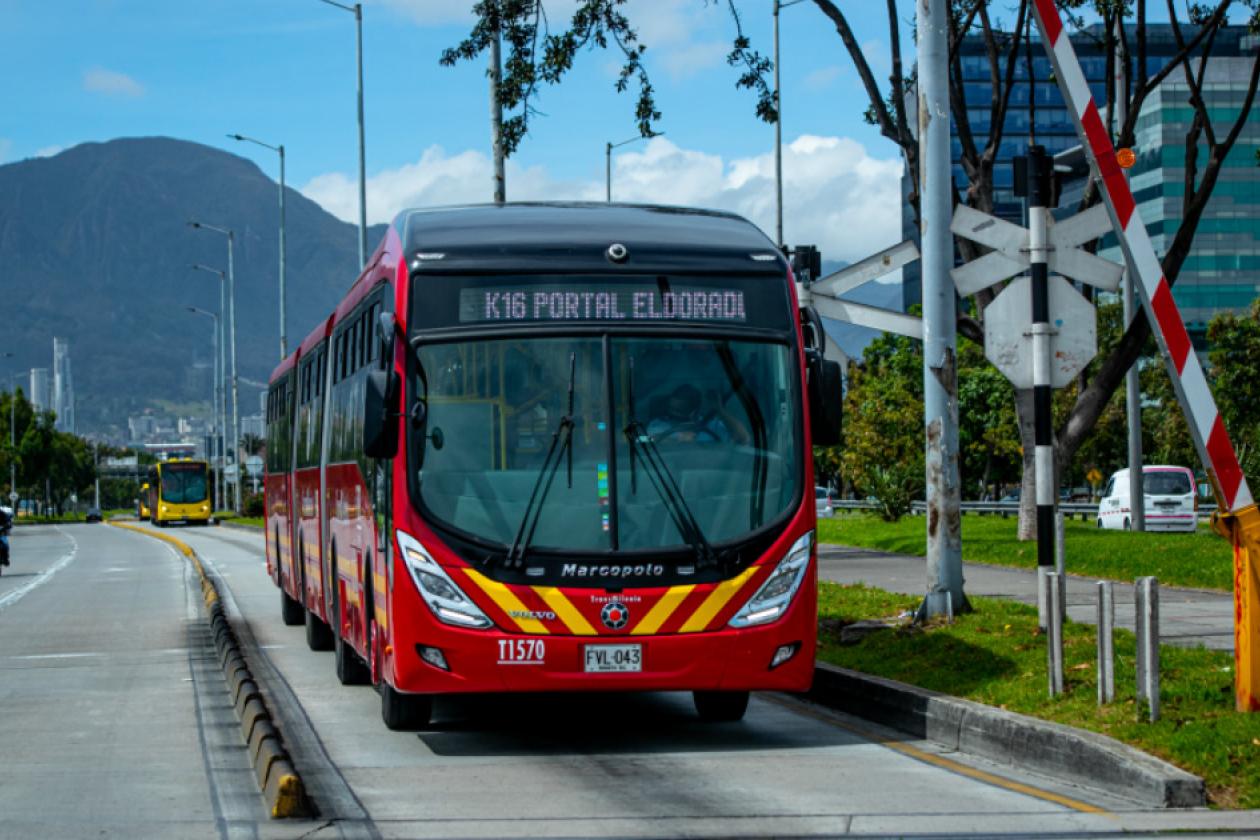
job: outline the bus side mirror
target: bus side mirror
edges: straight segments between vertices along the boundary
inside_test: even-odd
[[[812,438],[812,444],[820,446],[830,446],[841,443],[843,400],[842,369],[838,362],[823,358],[820,353],[811,353],[808,368],[808,391]]]
[[[397,455],[398,441],[397,409],[394,404],[397,400],[396,375],[392,369],[373,369],[368,372],[365,383],[364,430],[364,454],[371,458],[390,459]]]
[[[377,336],[379,343],[379,367],[388,368],[392,367],[393,357],[394,340],[397,328],[395,318],[392,312],[381,312],[378,317],[377,330]]]

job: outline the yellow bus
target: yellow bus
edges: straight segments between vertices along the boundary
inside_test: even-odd
[[[211,517],[210,485],[208,463],[202,460],[182,459],[171,459],[155,465],[150,473],[148,496],[148,510],[151,523],[163,527],[174,522],[189,524],[208,524]]]
[[[141,485],[138,497],[136,501],[136,514],[138,520],[143,520],[150,519],[149,497],[150,483],[146,482]]]

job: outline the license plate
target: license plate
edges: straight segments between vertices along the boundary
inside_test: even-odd
[[[638,644],[611,644],[609,645],[587,645],[584,649],[585,673],[636,672],[642,672],[642,646]]]

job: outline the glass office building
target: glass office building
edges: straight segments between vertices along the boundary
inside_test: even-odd
[[[1230,159],[1186,265],[1175,292],[1187,321],[1198,325],[1202,314],[1246,297],[1245,306],[1255,294],[1255,271],[1248,294],[1246,281],[1220,272],[1236,273],[1245,264],[1255,269],[1260,242],[1255,151],[1260,125],[1254,114]],[[994,214],[1023,225],[1024,201],[1014,195],[1013,157],[1024,154],[1030,141],[1043,145],[1053,155],[1079,145],[1072,117],[1057,86],[1048,57],[1034,37],[1031,53],[1021,48],[994,170]],[[1185,134],[1191,117],[1182,73],[1177,69],[1145,103],[1138,124],[1139,163],[1134,168],[1133,188],[1160,253],[1166,231],[1174,231],[1180,216],[1180,191]],[[1204,95],[1220,109],[1235,114],[1246,86],[1237,69],[1255,49],[1255,40],[1243,26],[1230,26],[1217,34],[1209,67],[1216,67]],[[963,40],[960,57],[969,124],[980,149],[987,143],[990,132],[990,70],[984,38],[974,35]],[[1097,103],[1106,104],[1106,59],[1101,26],[1094,26],[1071,37]],[[1147,73],[1154,74],[1178,52],[1171,25],[1149,24],[1147,46]],[[921,271],[917,262],[903,270],[903,308],[921,302]],[[961,164],[962,148],[956,124],[952,124],[953,181],[963,190],[969,182]],[[1066,185],[1059,215],[1070,214],[1083,184]],[[904,204],[902,234],[917,241],[918,233],[911,209]],[[1216,220],[1216,204],[1234,198],[1229,210],[1240,215]],[[1195,27],[1184,26],[1183,36],[1193,38]],[[908,194],[910,185],[903,177],[903,194]]]

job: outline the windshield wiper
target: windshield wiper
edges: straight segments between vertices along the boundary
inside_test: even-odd
[[[640,421],[631,415],[623,431],[628,441],[632,493],[637,491],[637,482],[635,470],[636,456],[639,449],[651,483],[664,504],[671,519],[682,537],[696,554],[698,569],[719,565],[719,558],[688,505],[654,440]],[[627,393],[629,411],[633,412],[633,360],[631,360]]]
[[[540,469],[515,538],[506,556],[505,565],[510,568],[523,566],[526,552],[534,536],[545,500],[549,492],[562,457],[567,453],[567,471],[568,487],[572,488],[572,440],[575,423],[573,416],[576,354],[571,352],[567,399],[567,413],[560,420],[552,439],[551,445]]]

